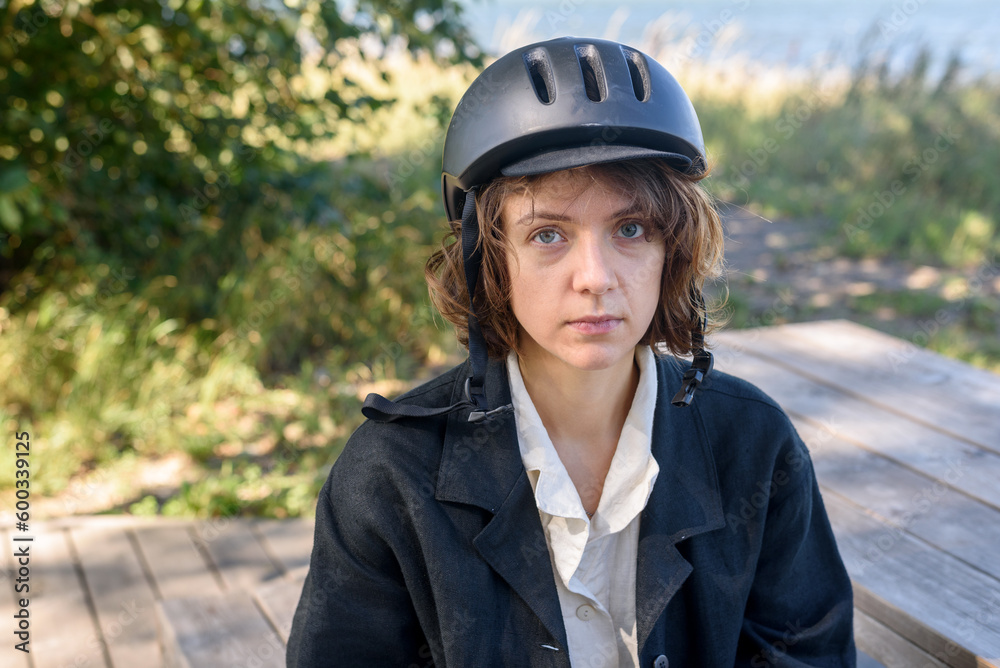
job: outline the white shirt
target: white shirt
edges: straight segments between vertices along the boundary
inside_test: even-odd
[[[659,470],[650,448],[657,387],[655,359],[649,346],[637,346],[635,356],[640,372],[639,382],[614,455],[593,520],[588,518],[577,490],[552,443],[523,382],[516,356],[512,351],[507,360],[520,453],[534,493],[549,550],[566,632],[571,665],[575,668],[620,668],[638,666],[635,608],[636,564],[640,514],[647,502]]]

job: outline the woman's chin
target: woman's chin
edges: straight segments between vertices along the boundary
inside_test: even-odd
[[[634,346],[589,343],[584,345],[575,346],[571,349],[559,352],[551,356],[567,367],[581,371],[604,371],[620,365],[630,364],[634,356]]]

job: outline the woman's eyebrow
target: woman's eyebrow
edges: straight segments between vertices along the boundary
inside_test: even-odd
[[[526,225],[535,220],[545,220],[557,222],[576,223],[574,218],[560,213],[543,211],[529,211],[518,219],[514,225]],[[626,207],[617,212],[610,215],[607,220],[615,220],[634,215],[640,212],[641,207],[634,204]]]
[[[642,213],[642,207],[637,203],[633,203],[617,212],[609,218],[613,220],[636,215]]]
[[[558,222],[573,222],[574,218],[561,214],[552,212],[540,211],[530,211],[518,219],[515,224],[520,225],[526,225],[535,220],[541,219]]]

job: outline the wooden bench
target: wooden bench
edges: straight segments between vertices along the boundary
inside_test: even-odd
[[[809,445],[825,502],[854,585],[859,666],[1000,666],[1000,378],[851,323],[832,321],[721,333],[714,338],[718,368],[749,379],[782,403]],[[0,664],[17,668],[116,667],[280,667],[294,609],[308,563],[312,540],[312,522],[223,519],[205,522],[121,517],[68,518],[32,526],[31,659],[4,646]],[[0,618],[13,618],[10,550],[3,550]],[[0,537],[11,546],[10,530]]]

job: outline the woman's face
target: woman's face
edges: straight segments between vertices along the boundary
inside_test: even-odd
[[[558,172],[537,184],[533,193],[512,195],[504,201],[501,212],[503,225],[513,250],[508,255],[513,313],[518,320],[522,363],[590,370],[599,370],[614,367],[631,368],[635,346],[646,332],[659,305],[661,276],[665,257],[665,244],[654,235],[647,241],[651,223],[629,208],[629,198],[586,170]]]

